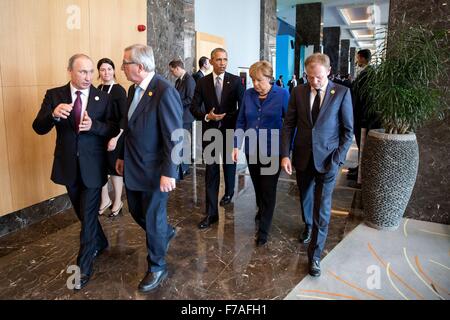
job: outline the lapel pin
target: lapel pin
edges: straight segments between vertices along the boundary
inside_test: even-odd
[[[150,91],[148,92],[148,96],[152,97],[153,93],[154,92]]]
[[[100,100],[98,96],[95,96],[94,100],[95,98],[95,101],[99,101]]]
[[[335,91],[333,88],[330,92],[332,96],[333,94],[334,96]]]

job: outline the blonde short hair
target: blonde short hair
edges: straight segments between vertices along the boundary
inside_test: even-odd
[[[320,53],[315,53],[311,55],[307,57],[307,58],[305,61],[305,68],[309,66],[308,65],[316,63],[318,63],[322,65],[328,69],[329,67],[330,69],[330,59],[328,56],[328,55]]]
[[[267,61],[262,60],[264,61],[259,61],[251,65],[249,72],[251,78],[254,79],[256,76],[259,71],[263,76],[270,78],[271,80],[273,76],[273,68],[271,64]]]

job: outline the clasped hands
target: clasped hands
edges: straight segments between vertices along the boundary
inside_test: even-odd
[[[73,104],[65,104],[61,103],[54,109],[52,115],[54,118],[58,118],[67,119],[71,112],[73,108]],[[79,131],[88,131],[90,130],[92,125],[92,121],[90,117],[89,116],[87,111],[85,111],[82,119],[80,122],[79,127]]]

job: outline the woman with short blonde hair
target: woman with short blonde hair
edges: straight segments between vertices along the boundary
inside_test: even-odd
[[[276,202],[276,191],[280,170],[280,149],[280,131],[287,108],[289,97],[289,91],[272,84],[273,67],[268,61],[258,61],[251,66],[249,71],[254,87],[247,90],[244,94],[236,125],[235,138],[235,146],[232,157],[235,162],[237,162],[239,151],[245,138],[245,153],[248,166],[255,192],[258,211],[255,218],[258,228],[256,239],[256,246],[262,246],[267,242]],[[256,141],[248,138],[255,132]],[[267,130],[267,135],[263,134],[259,135],[260,130]]]

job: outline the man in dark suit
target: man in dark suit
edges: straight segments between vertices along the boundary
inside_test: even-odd
[[[184,137],[184,143],[183,150],[191,150],[192,146],[191,147],[192,124],[195,119],[189,109],[191,104],[195,89],[196,83],[192,76],[185,71],[183,62],[180,60],[174,60],[169,63],[169,68],[172,75],[177,78],[175,83],[175,87],[180,95],[181,100],[183,105],[183,127],[186,131],[186,135]],[[182,179],[190,173],[189,164],[182,162],[179,168],[179,178]]]
[[[109,95],[96,89],[91,83],[94,71],[93,62],[86,54],[76,54],[69,59],[68,70],[71,79],[68,85],[48,90],[36,118],[33,123],[33,129],[40,135],[47,134],[55,126],[57,135],[53,166],[51,177],[52,181],[58,184],[65,185],[75,212],[81,222],[80,245],[77,261],[81,274],[80,281],[73,287],[78,290],[87,284],[93,272],[93,265],[95,257],[108,247],[108,242],[98,220],[98,214],[100,203],[101,189],[107,180],[106,155],[106,145],[108,140],[119,133],[119,126],[112,121]]]
[[[154,56],[152,48],[145,45],[136,44],[125,49],[122,68],[128,80],[134,83],[128,90],[128,120],[124,135],[124,149],[116,164],[116,169],[118,173],[124,176],[129,210],[134,219],[146,231],[148,270],[137,288],[142,292],[148,292],[158,287],[168,274],[165,258],[169,245],[170,240],[175,236],[177,230],[168,224],[167,217],[167,210],[168,192],[175,189],[176,170],[179,158],[171,153],[177,142],[172,140],[171,135],[177,129],[182,130],[182,119],[183,109],[179,94],[169,82],[154,72],[155,68]]]
[[[282,88],[284,88],[285,87],[283,79],[283,75],[280,75],[278,80],[276,81],[276,85]]]
[[[193,77],[196,82],[200,79],[207,75],[207,73],[210,67],[209,59],[207,57],[203,56],[199,59],[199,69],[195,74],[194,72]]]
[[[291,79],[288,82],[289,93],[291,93],[293,89],[294,88],[298,85],[297,82],[296,76],[297,75],[293,74]]]
[[[300,190],[301,206],[305,228],[300,237],[301,243],[308,243],[309,274],[313,276],[320,276],[320,259],[325,244],[331,212],[332,194],[339,168],[344,162],[353,137],[353,119],[351,93],[349,89],[329,81],[327,77],[330,72],[330,61],[328,56],[320,53],[316,53],[305,59],[305,66],[308,76],[308,84],[299,86],[293,90],[289,103],[282,131],[282,166],[288,174],[292,174],[292,167],[289,155],[291,142],[295,129],[297,129],[294,143],[293,160],[297,175],[297,183]]]
[[[366,135],[370,129],[379,128],[381,125],[378,118],[369,112],[368,107],[367,95],[364,91],[366,86],[368,72],[372,67],[370,66],[371,52],[369,49],[362,49],[357,52],[356,61],[358,68],[358,74],[352,85],[353,108],[354,118],[354,129],[355,139],[359,150],[360,147],[362,128],[365,128]],[[353,180],[358,180],[358,171],[359,167],[358,166],[354,168],[350,168],[348,173],[347,178]]]
[[[221,48],[216,48],[211,53],[211,63],[213,67],[213,72],[205,77],[201,78],[197,83],[191,107],[191,112],[197,120],[202,120],[203,135],[207,129],[219,129],[223,139],[222,151],[218,153],[222,154],[225,183],[225,194],[219,203],[222,206],[229,204],[234,194],[234,189],[236,169],[236,164],[232,161],[231,157],[233,146],[233,133],[228,139],[226,136],[226,129],[234,130],[236,125],[238,110],[241,104],[244,90],[240,78],[227,72],[226,69],[228,61],[227,52]],[[212,224],[218,221],[218,196],[220,181],[220,168],[218,163],[214,162],[213,164],[206,164],[205,182],[206,188],[206,211],[207,217],[200,222],[199,227],[201,229],[208,228]],[[203,142],[204,150],[210,143]]]

